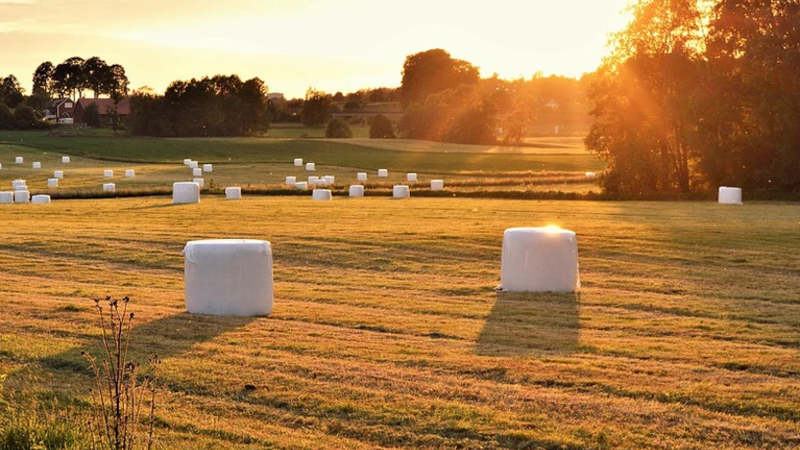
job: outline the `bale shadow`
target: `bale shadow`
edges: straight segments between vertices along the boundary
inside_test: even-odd
[[[513,356],[562,355],[574,353],[577,349],[579,338],[579,293],[519,293],[499,292],[496,297],[496,301],[477,340],[475,349],[476,355],[487,356]]]

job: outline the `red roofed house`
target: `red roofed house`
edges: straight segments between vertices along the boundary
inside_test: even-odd
[[[76,103],[73,114],[74,124],[80,124],[85,123],[83,116],[86,109],[90,104],[96,103],[98,107],[101,123],[109,123],[111,114],[114,107],[114,100],[110,98],[80,98]],[[118,105],[117,113],[121,120],[130,114],[130,102],[128,98],[123,98]]]

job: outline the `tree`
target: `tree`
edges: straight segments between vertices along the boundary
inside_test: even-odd
[[[85,86],[85,76],[83,70],[83,66],[84,60],[79,57],[71,57],[55,67],[53,73],[53,88],[61,97],[68,97],[74,100],[79,97],[81,92]]]
[[[395,138],[395,134],[392,123],[385,115],[379,114],[372,118],[369,131],[369,137],[375,139],[383,139],[387,138],[391,139]]]
[[[19,106],[15,109],[14,116],[15,124],[16,128],[23,130],[32,129],[36,128],[37,122],[34,110],[30,107],[24,104]]]
[[[3,103],[0,103],[0,129],[14,129],[15,118],[14,114],[8,106]]]
[[[326,138],[352,138],[352,132],[349,126],[343,119],[336,117],[331,120],[328,124],[326,128],[325,135]]]
[[[84,121],[89,127],[96,128],[100,126],[100,114],[98,106],[96,102],[88,105],[85,110],[83,116]]]
[[[33,95],[44,94],[50,97],[53,93],[53,80],[54,66],[49,60],[40,64],[34,72],[32,81],[33,83]]]
[[[441,49],[433,49],[407,56],[403,66],[401,86],[401,101],[404,106],[408,106],[413,102],[422,100],[429,95],[449,89],[453,89],[463,84],[470,85],[476,85],[479,81],[479,69],[468,62],[451,58],[449,53]]]
[[[301,113],[301,121],[306,126],[319,126],[327,122],[331,118],[332,102],[329,95],[315,89],[309,88],[306,93],[305,101],[304,101]]]
[[[2,79],[2,83],[0,83],[0,100],[11,108],[14,108],[21,103],[24,99],[23,93],[24,91],[17,79],[13,74],[11,74]]]
[[[112,75],[106,62],[98,57],[94,56],[82,62],[82,72],[84,79],[85,87],[93,91],[94,98],[98,98],[101,93],[108,93],[111,82]]]

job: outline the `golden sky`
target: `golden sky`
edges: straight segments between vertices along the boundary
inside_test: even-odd
[[[302,96],[309,86],[330,92],[347,92],[366,87],[399,86],[405,56],[432,48],[441,48],[479,67],[484,78],[496,72],[503,78],[529,77],[538,71],[576,77],[597,67],[604,53],[608,33],[623,27],[627,18],[620,13],[629,0],[283,0],[0,0],[0,77],[13,72],[29,91],[32,73],[41,62],[48,60],[56,64],[71,56],[96,57],[125,66],[132,87],[150,86],[161,93],[171,80],[234,73],[244,78],[261,77],[274,92],[283,92],[288,96]]]

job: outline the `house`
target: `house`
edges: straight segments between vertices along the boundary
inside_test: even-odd
[[[72,123],[75,109],[75,102],[68,98],[61,98],[57,99],[51,100],[49,107],[44,110],[44,120],[53,121],[60,123]]]
[[[80,98],[76,103],[74,110],[73,116],[75,124],[81,124],[85,123],[84,116],[87,107],[92,104],[97,104],[99,114],[101,123],[110,123],[111,113],[114,107],[114,100],[110,98]],[[117,114],[122,120],[130,114],[130,103],[129,98],[124,98],[119,103],[117,109]]]

